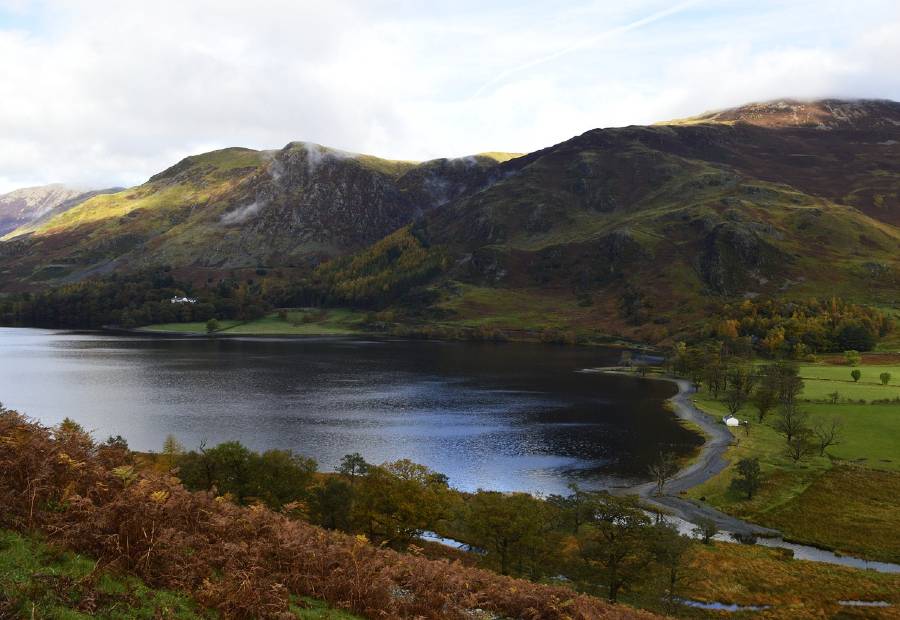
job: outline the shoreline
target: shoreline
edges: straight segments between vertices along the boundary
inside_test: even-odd
[[[69,331],[98,332],[113,335],[176,337],[188,339],[259,338],[300,339],[314,337],[358,337],[415,340],[429,340],[441,342],[469,342],[497,344],[545,344],[549,346],[599,348],[622,350],[633,350],[648,354],[656,353],[657,349],[649,344],[625,340],[612,336],[604,336],[597,340],[573,343],[561,342],[546,342],[541,339],[541,333],[536,331],[507,329],[503,330],[507,337],[500,339],[473,337],[445,337],[433,334],[428,335],[411,332],[384,330],[356,329],[339,332],[313,332],[309,333],[267,332],[228,333],[228,329],[211,333],[195,331],[177,331],[149,329],[145,326],[132,328],[105,325],[98,328],[43,328],[47,329],[65,329]],[[461,329],[475,331],[470,327],[461,327]],[[427,328],[429,324],[417,327]],[[406,326],[414,330],[416,327]],[[438,329],[443,326],[435,325]],[[398,328],[404,327],[401,323]]]
[[[697,392],[689,380],[662,375],[641,377],[625,371],[609,369],[597,369],[593,372],[633,377],[637,379],[668,382],[675,385],[679,391],[666,401],[672,404],[673,412],[678,419],[693,423],[701,429],[705,440],[696,458],[667,481],[660,496],[655,495],[656,485],[653,481],[610,490],[616,494],[636,494],[644,501],[691,523],[704,519],[711,519],[719,529],[741,535],[768,538],[777,538],[782,536],[781,532],[736,518],[706,504],[681,496],[686,491],[707,481],[725,469],[730,462],[724,456],[734,437],[725,426],[716,423],[712,417],[695,406],[691,400],[691,395]]]

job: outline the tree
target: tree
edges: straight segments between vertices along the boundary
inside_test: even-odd
[[[810,438],[811,432],[809,428],[802,428],[787,441],[788,449],[788,454],[795,463],[802,459],[811,450]]]
[[[165,438],[160,458],[160,465],[165,471],[169,471],[177,466],[177,462],[185,452],[184,446],[173,435],[169,434]]]
[[[249,492],[258,499],[264,502],[270,507],[277,510],[286,504],[297,501],[305,497],[317,467],[315,460],[296,455],[291,450],[270,450],[259,455],[254,453],[250,458],[251,480]]]
[[[849,366],[856,366],[860,364],[861,360],[861,356],[858,350],[845,350],[844,354],[846,361]]]
[[[616,601],[620,592],[640,576],[652,559],[651,540],[647,533],[650,520],[635,497],[614,497],[605,492],[594,495],[594,509],[590,525],[579,538],[579,550],[583,562],[582,567],[589,579],[598,578],[606,585],[609,601]]]
[[[690,549],[691,541],[688,537],[679,534],[676,528],[670,525],[663,524],[653,527],[651,549],[655,562],[664,569],[666,576],[666,588],[663,598],[666,603],[666,613],[674,613],[678,598],[678,587],[682,579],[682,569],[686,552]]]
[[[796,364],[788,362],[779,362],[769,367],[768,370],[770,380],[775,388],[779,402],[785,404],[793,404],[804,388],[804,383],[802,379],[799,375],[799,370]]]
[[[854,382],[858,382],[860,380],[861,376],[861,372],[859,369],[855,369],[850,372],[852,378]]]
[[[742,389],[735,387],[729,387],[725,394],[724,402],[729,413],[734,416],[738,413],[745,403],[747,399],[747,396]]]
[[[353,484],[358,476],[365,475],[368,471],[370,466],[358,452],[345,455],[342,459],[338,470],[341,474],[350,478],[351,484]]]
[[[887,372],[882,372],[879,376],[881,382],[884,386],[888,385],[891,379],[891,373]]]
[[[450,505],[450,496],[446,477],[422,465],[405,459],[378,466],[368,466],[366,474],[357,480],[352,518],[357,528],[365,532],[372,539],[381,541],[401,549],[425,530],[433,529],[436,523],[447,515]]]
[[[311,495],[311,505],[312,515],[317,523],[329,529],[337,529],[349,532],[351,527],[350,517],[354,495],[353,487],[344,480],[331,476],[326,479],[324,483],[314,488]]]
[[[218,331],[220,329],[220,325],[218,320],[214,318],[210,318],[206,323],[206,330],[208,334]]]
[[[666,451],[667,452],[660,451],[656,459],[648,468],[649,472],[653,478],[656,484],[656,495],[661,496],[666,482],[674,476],[678,471],[678,467],[676,457],[674,453]]]
[[[836,391],[828,394],[829,402],[832,404],[837,404],[840,400],[840,392]]]
[[[592,505],[591,501],[592,493],[580,489],[577,484],[571,482],[568,487],[571,493],[566,496],[554,494],[547,497],[547,502],[556,509],[558,516],[563,520],[564,524],[571,528],[573,534],[578,534],[581,526],[591,518]]]
[[[819,456],[824,456],[827,448],[838,443],[842,430],[842,424],[841,419],[834,417],[827,424],[821,421],[817,421],[813,428],[813,432],[816,438],[819,451]]]
[[[683,375],[687,374],[687,346],[685,342],[679,341],[673,346],[672,351],[667,360],[670,364],[673,372],[678,375]]]
[[[707,518],[701,518],[696,521],[695,526],[692,531],[696,536],[700,537],[703,543],[707,545],[710,544],[713,538],[718,532],[718,526],[714,520]]]
[[[780,433],[784,435],[788,444],[792,442],[793,438],[808,431],[807,423],[808,415],[794,403],[780,405],[777,417],[774,424],[774,428]]]
[[[464,522],[466,536],[470,543],[487,551],[502,574],[509,575],[514,564],[518,564],[521,571],[528,550],[541,543],[545,532],[546,514],[547,504],[526,493],[507,493],[479,490],[467,503]]]
[[[731,484],[731,488],[742,493],[746,494],[748,500],[753,498],[761,483],[760,467],[758,458],[746,458],[741,460],[736,464],[737,477],[732,480]]]
[[[751,401],[757,412],[759,422],[763,422],[766,416],[777,403],[777,391],[770,385],[761,385],[753,394]]]
[[[207,451],[206,455],[211,464],[213,472],[215,485],[220,493],[233,495],[238,503],[243,503],[246,497],[251,494],[251,451],[236,440],[220,444],[214,448]]]

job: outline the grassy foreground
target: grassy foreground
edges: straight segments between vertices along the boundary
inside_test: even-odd
[[[97,562],[81,555],[56,549],[36,539],[0,529],[0,618],[53,618],[63,620],[102,618],[130,620],[160,618],[186,620],[218,617],[215,613],[200,607],[183,593],[162,589],[151,589],[137,578],[98,568]],[[330,608],[324,603],[314,599],[298,598],[290,611],[301,620],[358,620],[357,616]]]
[[[138,579],[99,570],[94,561],[73,553],[59,551],[40,542],[9,531],[0,530],[0,618],[55,618],[76,619],[93,617],[98,618],[146,619],[159,618],[192,619],[210,617],[183,594],[170,591],[150,589]]]
[[[770,414],[764,423],[756,422],[756,411],[748,404],[739,412],[739,417],[751,420],[750,429],[731,429],[735,439],[727,455],[731,466],[705,483],[688,491],[689,496],[704,501],[730,514],[783,531],[787,538],[881,561],[900,562],[900,537],[895,534],[900,527],[900,458],[897,453],[897,437],[900,437],[900,404],[803,403],[802,409],[808,412],[810,425],[838,418],[842,425],[839,443],[828,448],[823,456],[816,451],[795,462],[788,456],[784,438],[771,426],[776,414]],[[866,398],[867,401],[892,397],[900,391],[894,379],[886,386],[879,384],[854,385],[847,365],[806,365],[799,368],[806,386],[800,398],[808,400],[825,400],[827,393],[846,390],[849,398]],[[729,487],[735,475],[734,465],[743,458],[759,458],[763,478],[760,490],[751,500]],[[694,402],[702,409],[719,418],[726,411],[725,405],[703,390]],[[876,377],[888,367],[859,365],[863,375]],[[861,396],[849,396],[853,388]]]

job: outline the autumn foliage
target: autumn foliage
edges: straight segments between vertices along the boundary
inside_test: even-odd
[[[40,531],[50,541],[97,558],[102,565],[135,574],[152,586],[183,590],[227,618],[290,618],[288,602],[292,594],[314,597],[371,618],[475,618],[496,616],[537,620],[652,618],[651,614],[609,604],[562,587],[539,585],[448,561],[434,560],[372,546],[365,538],[327,531],[260,506],[242,507],[207,492],[189,492],[173,476],[134,470],[128,451],[115,443],[98,445],[76,425],[64,424],[51,430],[11,410],[0,409],[0,527],[23,531]]]

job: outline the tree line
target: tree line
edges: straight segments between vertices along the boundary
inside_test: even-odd
[[[580,590],[603,595],[613,601],[632,588],[661,588],[664,600],[673,606],[686,571],[686,555],[695,542],[645,510],[636,497],[617,497],[605,492],[588,491],[571,484],[569,493],[540,498],[524,493],[507,493],[485,490],[467,493],[453,489],[444,475],[405,459],[377,465],[369,463],[358,453],[347,454],[335,473],[317,474],[315,461],[281,449],[257,453],[234,441],[188,451],[170,436],[155,463],[162,471],[173,471],[187,488],[213,492],[243,504],[260,503],[329,529],[365,536],[371,542],[401,550],[412,549],[424,532],[437,532],[468,544],[481,565],[503,574],[542,580],[563,576]]]
[[[158,323],[205,321],[213,318],[248,320],[264,316],[271,308],[265,297],[260,283],[227,278],[214,285],[201,289],[175,279],[169,268],[163,267],[126,274],[113,274],[105,278],[93,279],[49,289],[36,293],[23,293],[0,298],[0,324],[11,326],[22,326],[89,329],[112,325],[129,328]],[[197,298],[197,303],[172,303],[171,299],[175,296]]]
[[[804,301],[765,299],[748,300],[723,306],[718,319],[711,322],[707,335],[724,341],[738,351],[749,349],[771,358],[786,357],[802,359],[809,355],[822,352],[839,352],[847,350],[870,351],[878,341],[894,328],[890,317],[872,307],[852,303],[836,297],[828,299],[812,299]]]

